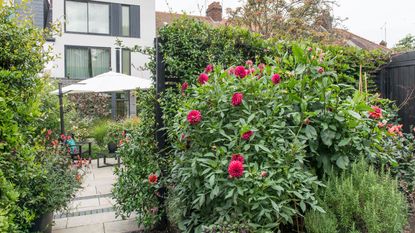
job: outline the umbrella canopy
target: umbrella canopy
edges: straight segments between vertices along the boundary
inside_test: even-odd
[[[128,90],[143,89],[147,89],[151,87],[152,83],[150,79],[139,77],[131,76],[120,73],[110,71],[106,73],[101,74],[92,78],[86,79],[74,84],[62,88],[62,94],[70,93],[88,93],[92,92],[96,93],[103,92],[116,92]],[[51,93],[54,94],[59,94],[59,90],[56,90]]]

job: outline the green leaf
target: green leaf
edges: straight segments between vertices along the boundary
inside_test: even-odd
[[[333,140],[335,137],[336,133],[333,131],[328,129],[321,131],[321,138],[323,143],[328,146],[331,146],[333,142]]]
[[[303,212],[307,211],[306,210],[306,206],[304,202],[305,201],[301,201],[300,203],[300,207]]]
[[[336,160],[336,164],[339,168],[344,169],[346,169],[347,165],[348,167],[349,162],[349,158],[346,156],[341,156]]]
[[[209,183],[210,187],[214,187],[213,186],[215,182],[215,175],[213,174],[209,179]]]
[[[233,196],[234,190],[236,189],[230,189],[232,190],[228,191],[227,196],[226,194],[225,199],[227,199]]]
[[[317,133],[316,129],[312,126],[311,125],[307,125],[305,128],[305,133],[307,137],[307,138],[312,139],[316,139],[317,137]]]
[[[351,140],[351,138],[345,138],[341,140],[338,145],[339,146],[341,147],[349,144]]]
[[[358,113],[354,111],[350,110],[348,110],[348,113],[355,118],[360,120],[361,119],[361,115]]]
[[[258,144],[259,147],[263,150],[268,153],[271,153],[271,151],[266,147],[264,145]]]

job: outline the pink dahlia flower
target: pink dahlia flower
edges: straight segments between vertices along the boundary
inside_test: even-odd
[[[242,134],[241,138],[244,140],[249,140],[252,135],[253,137],[253,133],[254,134],[252,130],[250,130]]]
[[[202,85],[206,83],[207,81],[208,83],[209,77],[206,73],[203,73],[199,75],[198,82]]]
[[[243,98],[243,94],[241,93],[235,93],[232,97],[232,105],[234,106],[238,106],[242,104]]]
[[[200,111],[196,110],[192,110],[188,113],[187,117],[187,121],[192,125],[195,125],[199,123],[202,119],[202,115],[201,115]]]
[[[228,172],[231,177],[233,177],[237,178],[242,177],[244,170],[243,163],[242,163],[239,161],[235,160],[230,162],[228,168]]]
[[[234,71],[235,76],[242,79],[243,78],[247,76],[247,71],[244,66],[237,66]]]
[[[280,75],[278,74],[274,74],[271,79],[271,80],[275,85],[280,83],[281,79]]]

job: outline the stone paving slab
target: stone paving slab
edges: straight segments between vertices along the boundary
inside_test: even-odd
[[[103,223],[99,223],[101,224],[95,224],[82,226],[70,228],[55,230],[53,230],[53,233],[111,233],[109,232],[105,232]]]
[[[135,232],[139,230],[139,228],[135,220],[135,214],[126,219],[116,218],[113,206],[115,202],[111,195],[111,191],[116,180],[115,176],[113,173],[115,167],[96,168],[96,160],[93,160],[91,165],[87,169],[82,181],[82,185],[83,189],[78,191],[75,198],[70,204],[70,212],[66,214],[55,213],[53,233],[120,233]],[[108,159],[107,162],[115,162],[114,160]]]
[[[135,219],[131,219],[131,220],[122,221],[110,222],[104,223],[104,229],[106,233],[121,233],[138,231],[139,229],[137,222],[136,223]]]

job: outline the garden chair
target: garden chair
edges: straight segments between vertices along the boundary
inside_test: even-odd
[[[86,159],[84,157],[85,153],[86,154],[88,155],[88,159],[90,160],[92,153],[91,146],[91,142],[88,142],[88,146],[87,150],[83,150],[83,148],[84,144],[80,144],[76,142],[74,138],[74,134],[71,134],[70,138],[66,140],[66,144],[69,150],[70,155],[72,160],[75,162],[75,159],[79,164],[80,160]]]

